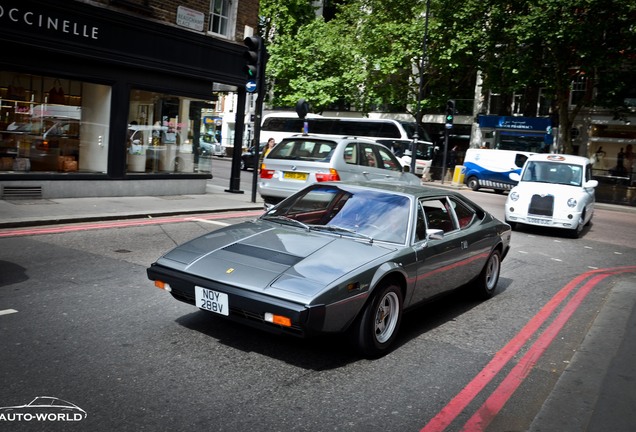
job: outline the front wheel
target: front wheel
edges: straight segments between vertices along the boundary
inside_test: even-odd
[[[377,358],[387,353],[395,340],[401,322],[403,301],[402,294],[399,286],[393,284],[389,284],[378,288],[378,292],[366,306],[361,315],[356,321],[351,330],[352,341],[357,347],[361,353],[370,358]]]
[[[476,191],[480,189],[479,181],[476,177],[472,176],[467,180],[467,186],[474,191]]]
[[[501,268],[501,255],[499,251],[495,250],[490,255],[482,271],[476,281],[477,289],[476,293],[479,298],[484,299],[488,299],[493,296],[498,282]]]

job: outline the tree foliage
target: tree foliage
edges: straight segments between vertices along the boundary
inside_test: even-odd
[[[270,59],[267,74],[274,87],[273,105],[292,107],[299,98],[306,98],[317,113],[336,104],[365,112],[375,109],[404,111],[416,105],[419,75],[423,77],[422,111],[437,112],[446,98],[460,98],[473,93],[476,71],[482,71],[483,87],[497,93],[510,94],[540,89],[551,98],[559,116],[563,142],[569,143],[569,131],[574,117],[583,106],[599,102],[617,108],[629,93],[634,91],[636,64],[636,3],[614,0],[466,0],[460,2],[429,0],[430,8],[426,58],[423,71],[419,70],[422,53],[426,0],[342,0],[333,19],[326,22],[313,16],[310,0],[261,0],[261,13],[268,24]],[[574,110],[570,109],[570,89],[572,81],[580,77],[588,79],[598,91],[585,93]]]

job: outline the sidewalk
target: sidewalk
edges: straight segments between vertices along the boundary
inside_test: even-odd
[[[263,202],[258,193],[253,203],[251,189],[238,193],[225,192],[228,187],[208,184],[205,194],[165,196],[104,197],[19,200],[0,200],[0,229],[53,224],[134,218],[151,216],[155,217],[172,215],[228,211],[233,210],[263,210]],[[442,183],[435,181],[426,184],[426,186],[446,188],[453,190],[469,190],[465,185],[454,185],[448,181]],[[621,206],[597,203],[595,207],[632,213],[636,213],[636,207]]]
[[[251,190],[235,193],[226,192],[223,187],[208,184],[206,194],[167,196],[100,197],[26,200],[0,200],[0,228],[11,228],[40,225],[134,218],[151,216],[155,217],[182,214],[217,212],[235,210],[259,210],[264,208],[262,199],[257,195],[256,202],[252,202]]]

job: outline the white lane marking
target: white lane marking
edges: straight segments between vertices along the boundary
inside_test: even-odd
[[[6,315],[11,314],[19,312],[18,311],[14,309],[8,309],[4,310],[0,310],[0,315]]]

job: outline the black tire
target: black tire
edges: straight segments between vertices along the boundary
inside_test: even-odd
[[[468,178],[466,183],[468,187],[474,191],[476,191],[480,189],[479,181],[477,178],[477,177],[472,176]]]
[[[379,287],[376,293],[368,303],[352,327],[350,335],[353,343],[362,354],[369,358],[377,358],[387,353],[396,339],[402,316],[403,297],[399,286],[391,284]]]
[[[501,268],[501,255],[499,251],[495,250],[490,255],[482,271],[476,280],[476,290],[475,292],[478,298],[486,300],[492,298],[495,292],[500,274]]]

